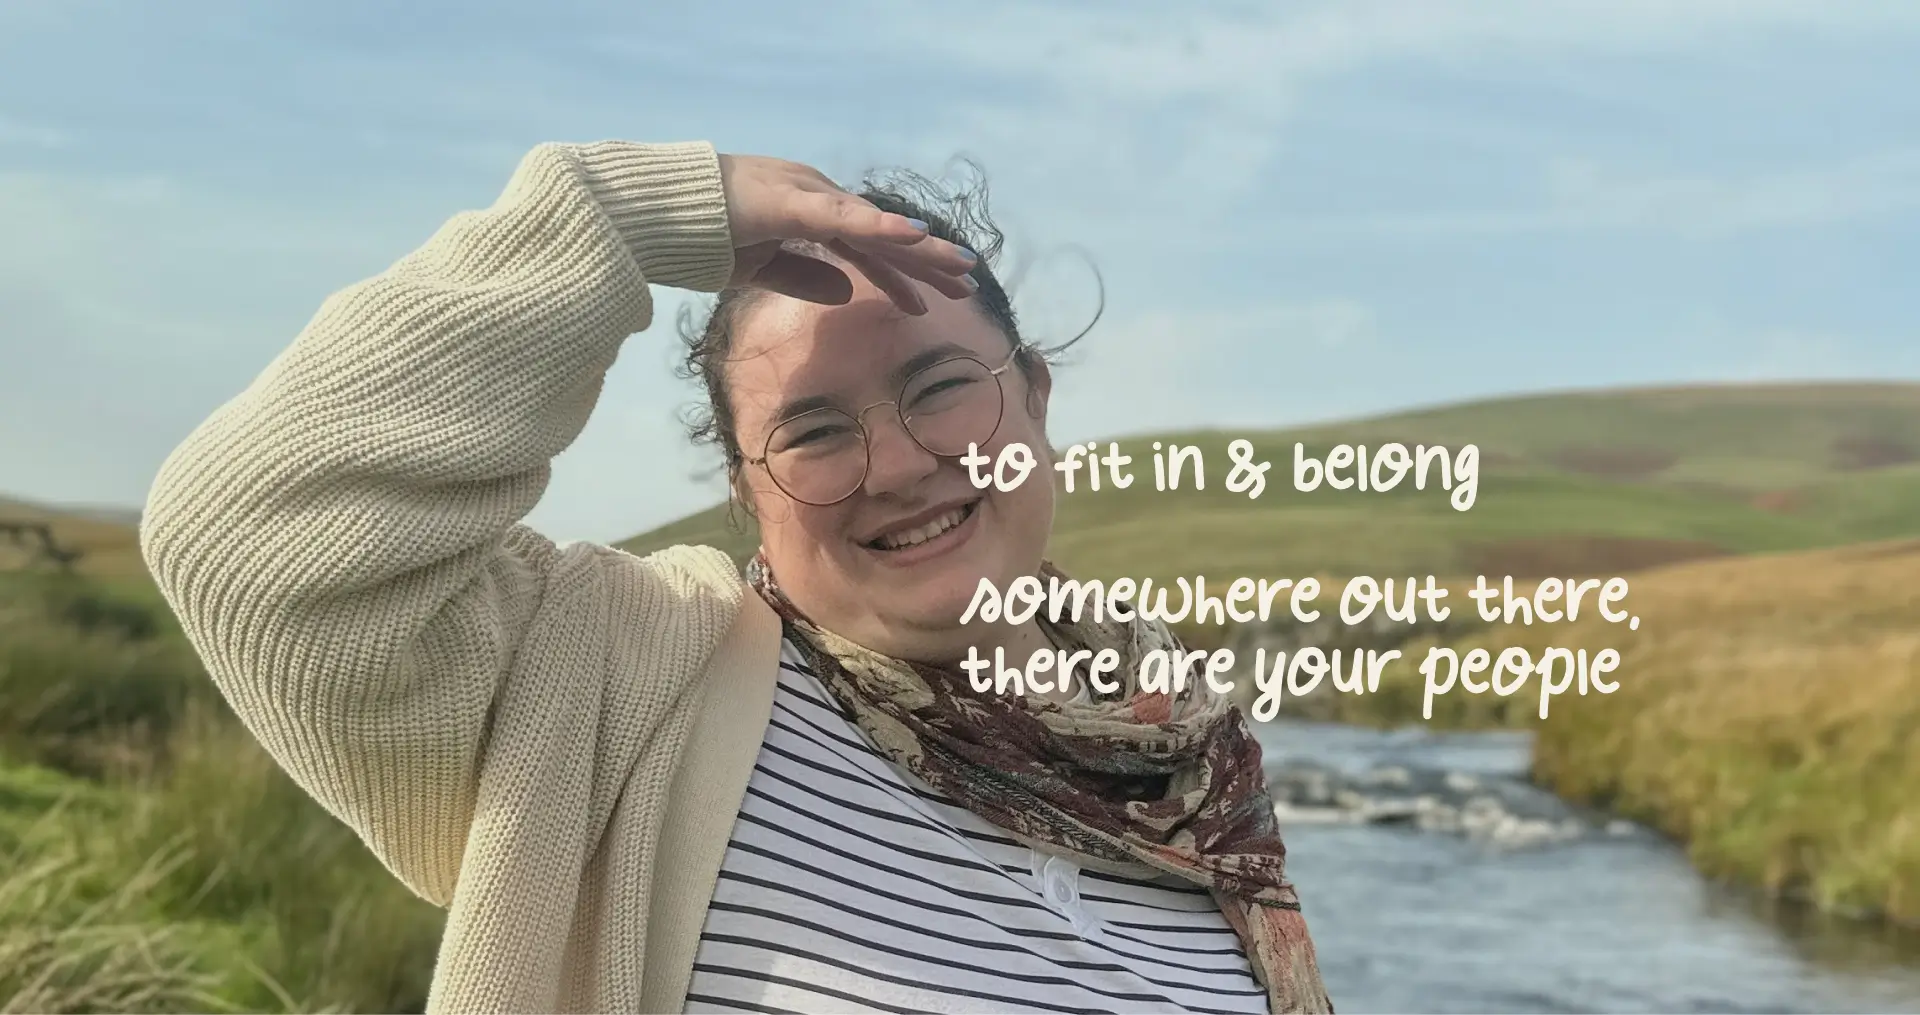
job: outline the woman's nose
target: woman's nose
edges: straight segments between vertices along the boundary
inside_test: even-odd
[[[863,490],[869,494],[904,494],[912,492],[919,483],[938,469],[939,460],[919,445],[907,432],[898,412],[874,413],[868,431],[870,462]]]

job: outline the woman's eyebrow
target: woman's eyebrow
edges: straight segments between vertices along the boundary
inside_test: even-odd
[[[973,350],[950,341],[946,341],[931,346],[915,354],[892,369],[889,374],[890,381],[896,385],[902,384],[911,375],[942,360],[957,356],[978,357]]]
[[[977,357],[975,351],[952,341],[938,343],[920,351],[892,368],[888,374],[889,383],[898,386],[913,374],[943,360],[957,356]],[[814,394],[794,398],[782,404],[773,417],[777,421],[784,421],[808,412],[825,408],[843,408],[832,395]]]
[[[818,394],[798,397],[783,404],[772,418],[777,421],[785,421],[808,412],[826,408],[838,408],[836,400],[828,395]]]

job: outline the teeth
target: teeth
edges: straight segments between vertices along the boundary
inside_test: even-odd
[[[955,509],[927,524],[903,533],[896,533],[881,537],[875,543],[883,549],[896,550],[920,544],[941,534],[960,524],[966,517],[968,510],[964,507]]]

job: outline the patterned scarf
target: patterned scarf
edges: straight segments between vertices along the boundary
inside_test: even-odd
[[[974,692],[962,671],[892,659],[817,627],[786,598],[761,555],[747,566],[748,581],[783,619],[787,634],[807,658],[820,680],[886,757],[1026,844],[1108,873],[1133,877],[1166,872],[1209,889],[1239,939],[1274,1012],[1332,1012],[1295,891],[1284,875],[1284,848],[1262,770],[1260,749],[1240,712],[1196,679],[1178,694],[1136,691],[1139,662],[1150,650],[1177,650],[1180,644],[1159,621],[1049,621],[1046,609],[1035,614],[1044,631],[1059,648],[1120,651],[1119,691],[1068,704]],[[1042,578],[1060,575],[1045,563]]]

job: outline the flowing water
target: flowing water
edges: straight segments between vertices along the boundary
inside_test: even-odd
[[[1530,744],[1527,733],[1435,733],[1417,728],[1388,733],[1336,725],[1281,721],[1257,725],[1289,847],[1289,872],[1299,887],[1330,994],[1340,1012],[1506,1012],[1619,1011],[1920,1012],[1920,942],[1913,936],[1765,905],[1750,893],[1711,884],[1697,875],[1677,847],[1640,827],[1578,812],[1524,781]]]

